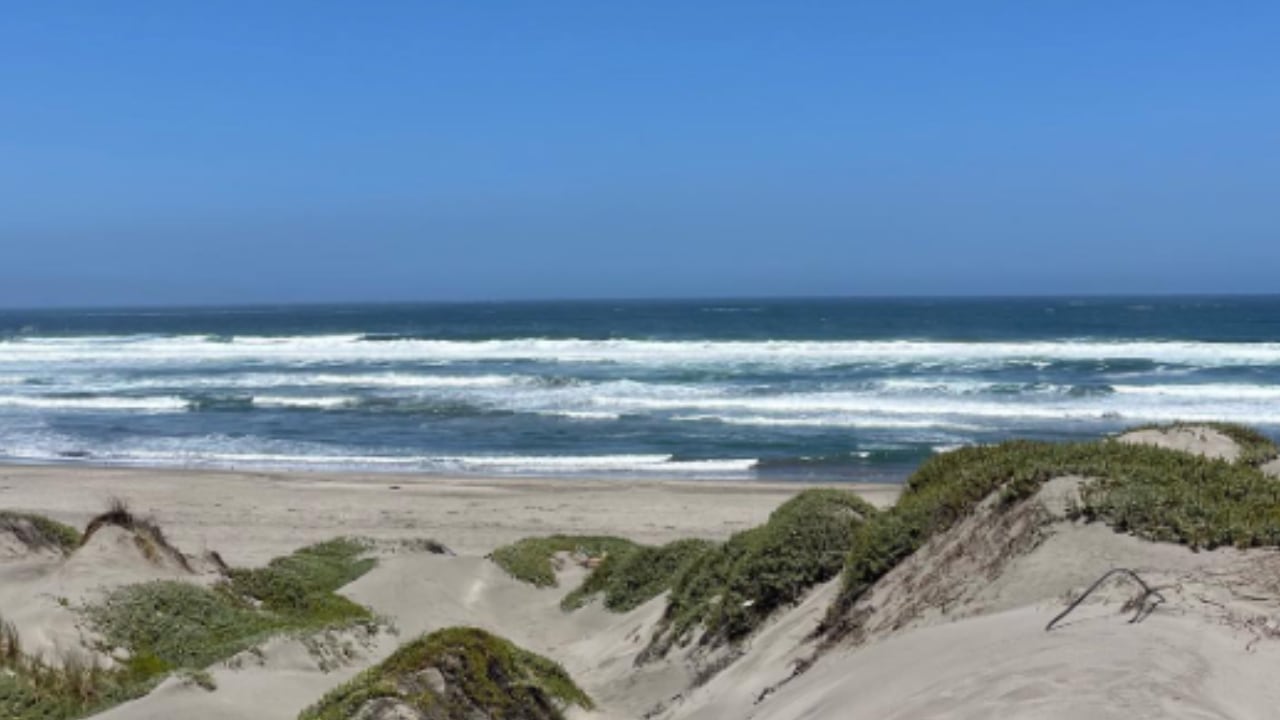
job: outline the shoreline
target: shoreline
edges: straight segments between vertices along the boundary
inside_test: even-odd
[[[360,475],[425,481],[433,479],[450,480],[510,481],[577,480],[593,482],[672,482],[825,486],[889,485],[896,486],[905,482],[923,460],[909,463],[905,462],[864,470],[855,477],[826,473],[790,474],[773,469],[762,471],[758,464],[748,470],[755,475],[746,476],[727,473],[696,474],[691,472],[681,473],[658,469],[648,472],[580,472],[523,470],[512,472],[494,472],[455,470],[398,469],[394,465],[368,466],[293,465],[217,464],[115,461],[86,456],[51,458],[0,457],[0,468],[17,467],[105,470],[114,469],[143,471],[322,476],[345,476]]]
[[[80,528],[116,498],[126,501],[137,514],[154,516],[176,544],[191,553],[215,549],[234,565],[255,565],[303,546],[342,535],[359,535],[381,540],[433,538],[463,555],[482,555],[523,537],[561,533],[622,535],[640,542],[659,543],[690,537],[720,539],[763,522],[773,510],[799,491],[813,487],[836,487],[853,491],[879,506],[891,505],[901,486],[887,483],[734,481],[675,478],[629,479],[607,478],[485,477],[365,472],[275,471],[71,465],[36,465],[0,463],[0,508],[39,513]]]

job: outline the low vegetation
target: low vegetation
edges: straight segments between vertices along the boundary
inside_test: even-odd
[[[155,678],[138,676],[130,666],[108,670],[94,660],[72,654],[64,655],[56,665],[24,653],[17,628],[0,616],[0,718],[19,720],[59,720],[81,717],[144,694],[154,685]]]
[[[804,491],[774,511],[765,525],[735,534],[727,542],[696,556],[674,581],[666,612],[645,657],[661,656],[673,644],[688,639],[694,628],[703,627],[702,642],[736,641],[748,635],[774,611],[800,599],[807,590],[836,576],[842,568],[860,526],[879,513],[869,504],[851,492],[832,489],[813,489]]]
[[[422,717],[434,720],[472,720],[479,717],[497,720],[562,720],[563,709],[571,705],[592,709],[592,701],[558,664],[482,630],[473,628],[449,628],[426,635],[405,645],[380,664],[333,691],[299,716],[299,720],[347,720],[358,717]]]
[[[276,618],[255,609],[231,594],[181,581],[156,581],[147,583],[125,586],[111,592],[102,603],[86,609],[88,618],[110,648],[125,648],[134,664],[149,664],[161,672],[182,668],[202,668],[252,647],[273,630],[283,629]]]
[[[17,540],[33,550],[49,549],[68,554],[80,545],[81,534],[73,528],[40,515],[0,510],[0,531],[12,534]]]
[[[604,606],[612,612],[627,612],[668,590],[677,577],[681,576],[690,566],[715,548],[716,544],[706,540],[689,539],[672,542],[659,547],[637,546],[630,550],[609,554],[580,586],[564,597],[561,605],[564,610],[573,610],[583,606],[602,594]]]
[[[509,545],[500,547],[491,554],[491,559],[514,578],[541,587],[556,587],[558,583],[553,563],[557,554],[568,553],[587,559],[599,559],[614,555],[624,555],[635,551],[638,546],[629,540],[610,536],[553,535],[546,537],[526,538]]]
[[[275,559],[263,568],[229,570],[227,579],[210,588],[179,581],[158,581],[121,587],[109,593],[102,603],[85,610],[90,622],[110,646],[126,648],[133,658],[147,658],[164,671],[182,668],[199,669],[254,646],[271,634],[311,630],[372,620],[368,610],[333,592],[364,574],[373,566],[373,560],[362,557],[367,547],[357,540],[339,539],[307,547],[288,556]]]
[[[896,505],[859,526],[846,561],[842,590],[822,629],[836,636],[848,628],[850,607],[880,578],[936,534],[947,530],[991,493],[998,491],[1001,503],[1009,504],[1033,495],[1050,478],[1071,475],[1087,478],[1073,513],[1079,519],[1104,522],[1117,530],[1155,541],[1181,543],[1194,548],[1280,546],[1280,483],[1246,461],[1233,463],[1146,445],[1132,445],[1109,439],[1095,442],[1060,444],[1020,441],[962,449],[930,458],[912,475]]]
[[[333,592],[368,571],[374,562],[364,557],[368,546],[360,541],[341,539],[307,547],[256,570],[229,570],[226,578],[212,588],[180,581],[158,581],[120,587],[108,593],[102,602],[83,609],[87,620],[103,639],[103,651],[123,659],[110,667],[78,655],[66,655],[53,664],[24,653],[17,628],[0,618],[0,718],[19,720],[61,720],[86,716],[149,692],[162,677],[177,671],[200,687],[213,688],[212,678],[203,668],[251,648],[272,635],[297,632],[303,633],[373,622],[370,612]],[[111,524],[134,528],[156,526],[152,523],[133,522],[114,511],[112,517],[97,523],[95,529]],[[164,535],[143,530],[145,536],[154,540]]]
[[[375,560],[365,557],[370,546],[362,540],[341,538],[303,548],[288,556],[274,559],[266,567],[249,569],[232,569],[227,572],[228,582],[219,588],[233,597],[252,600],[259,608],[293,625],[301,627],[329,625],[368,616],[365,609],[338,595],[334,592],[364,575],[375,565]]]

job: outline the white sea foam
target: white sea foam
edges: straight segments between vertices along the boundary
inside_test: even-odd
[[[482,388],[505,387],[517,384],[530,382],[534,379],[525,376],[509,375],[445,376],[433,375],[417,375],[402,373],[388,373],[384,374],[356,374],[352,375],[328,374],[305,376],[300,379],[302,385],[331,385],[404,388]]]
[[[330,396],[308,397],[274,396],[253,396],[252,403],[255,407],[274,408],[330,409],[350,406],[359,402],[360,398],[352,396]]]
[[[1280,366],[1280,343],[1212,343],[1181,341],[1112,341],[1076,340],[974,343],[900,340],[834,341],[684,341],[545,339],[535,338],[471,341],[407,339],[370,342],[355,334],[287,337],[238,337],[226,342],[210,342],[205,336],[108,336],[65,338],[24,338],[0,343],[0,363],[77,363],[81,364],[190,363],[253,361],[300,364],[391,361],[456,362],[483,360],[530,360],[544,362],[602,362],[647,365],[717,365],[751,363],[781,366],[822,366],[863,363],[874,364],[923,363],[939,366],[977,366],[1015,362],[1041,365],[1057,361],[1094,361],[1143,359],[1162,364],[1210,367],[1237,365]]]
[[[603,411],[581,410],[560,409],[558,410],[545,410],[537,411],[537,414],[548,416],[561,417],[579,420],[617,420],[622,416],[618,413]]]
[[[115,397],[111,396],[91,397],[73,397],[10,395],[0,397],[0,406],[36,409],[62,410],[134,411],[157,412],[174,412],[186,410],[189,402],[179,397]]]
[[[962,431],[974,431],[984,429],[979,425],[940,418],[904,419],[898,418],[840,415],[787,417],[781,416],[696,414],[672,416],[672,420],[680,422],[715,422],[731,425],[770,427],[808,427],[812,428],[833,427],[894,429],[942,429]]]
[[[1270,385],[1257,385],[1230,383],[1204,383],[1198,384],[1164,385],[1114,385],[1113,390],[1116,394],[1146,398],[1171,398],[1197,400],[1230,401],[1280,401],[1280,386]]]
[[[670,455],[649,454],[619,455],[571,456],[461,456],[436,458],[435,461],[464,470],[486,470],[506,472],[562,472],[573,473],[596,472],[694,473],[729,473],[749,470],[757,464],[757,459],[678,460]]]
[[[888,378],[872,384],[871,390],[878,391],[889,394],[930,395],[978,395],[995,393],[1029,395],[1065,395],[1078,391],[1078,386],[1069,384],[1014,382],[998,382],[959,378]]]
[[[378,468],[397,471],[451,472],[513,474],[551,474],[580,475],[588,473],[708,476],[742,474],[755,467],[758,460],[745,458],[686,460],[675,459],[672,455],[648,454],[579,455],[552,456],[548,455],[505,456],[501,455],[447,456],[351,454],[318,451],[313,453],[285,452],[223,451],[207,448],[164,447],[159,449],[141,448],[107,449],[94,452],[90,457],[93,461],[128,464],[171,464],[202,467],[269,467],[326,469]],[[63,457],[45,442],[37,445],[16,445],[5,449],[5,457],[32,460],[54,460]]]
[[[185,390],[232,389],[246,390],[284,388],[340,387],[403,389],[454,389],[495,388],[534,383],[536,378],[518,375],[430,375],[398,372],[341,374],[341,373],[276,372],[270,373],[245,372],[218,374],[171,374],[148,377],[139,377],[105,374],[63,375],[58,379],[68,387],[87,392],[121,392],[161,388]]]

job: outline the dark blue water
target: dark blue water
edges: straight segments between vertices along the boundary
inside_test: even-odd
[[[1280,431],[1280,298],[1194,298],[587,302],[0,312],[0,459],[230,467],[289,467],[494,474],[892,479],[900,476],[932,452],[1014,436],[1065,438],[1093,436],[1137,423],[1173,420],[1232,420]]]

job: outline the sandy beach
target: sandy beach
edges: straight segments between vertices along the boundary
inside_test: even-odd
[[[279,473],[143,468],[8,465],[0,469],[0,509],[39,514],[80,529],[117,499],[126,502],[133,512],[155,519],[169,541],[193,558],[214,550],[231,566],[258,566],[298,548],[344,535],[384,541],[377,569],[342,592],[393,620],[400,637],[380,636],[363,643],[356,661],[323,669],[297,639],[273,639],[252,668],[221,666],[212,670],[220,690],[204,694],[170,681],[146,697],[107,712],[105,718],[170,718],[175,711],[192,718],[292,717],[326,691],[393,650],[406,637],[453,625],[484,626],[540,652],[585,643],[590,647],[558,659],[583,677],[623,718],[688,684],[693,669],[668,665],[648,673],[644,691],[636,695],[617,688],[640,647],[631,641],[604,667],[597,663],[618,650],[619,634],[636,634],[636,623],[653,626],[662,608],[650,602],[639,614],[617,616],[595,607],[570,615],[558,609],[559,598],[583,576],[581,568],[567,567],[559,589],[536,589],[507,576],[484,556],[500,546],[530,536],[610,534],[652,544],[693,537],[718,540],[763,523],[774,509],[799,492],[823,485],[698,481],[487,478],[293,472]],[[140,559],[125,534],[99,536],[67,562],[49,555],[0,557],[0,613],[19,626],[25,649],[55,659],[84,642],[84,627],[67,606],[93,602],[108,588],[160,578],[207,583],[216,573],[191,573]],[[827,485],[857,491],[873,503],[886,507],[898,496],[898,485]],[[445,544],[456,556],[397,551],[394,543],[429,539]],[[262,692],[274,698],[267,707],[258,703]]]
[[[622,535],[644,543],[659,543],[686,537],[720,539],[763,522],[770,512],[796,493],[816,484],[664,480],[486,478],[364,473],[250,472],[149,468],[0,465],[0,508],[38,513],[80,528],[115,497],[127,501],[137,513],[154,516],[175,543],[189,553],[216,549],[232,565],[261,563],[305,545],[347,534],[383,539],[435,538],[462,555],[484,555],[499,546],[529,536],[561,533]],[[899,489],[895,484],[829,485],[854,490],[878,505],[891,505]]]
[[[787,520],[774,511],[808,498],[859,497],[841,522],[870,522],[872,516],[911,518],[899,486],[437,477],[402,475],[280,473],[92,467],[8,466],[0,470],[0,509],[37,514],[81,528],[117,499],[137,518],[111,521],[63,553],[33,541],[20,524],[0,533],[0,613],[16,630],[23,652],[57,666],[82,652],[125,668],[133,660],[85,618],[118,590],[158,580],[184,587],[215,588],[271,561],[338,536],[369,538],[362,553],[376,563],[334,586],[342,599],[368,609],[376,621],[267,635],[245,651],[217,660],[199,674],[169,673],[143,696],[107,707],[96,716],[110,720],[293,718],[416,639],[462,627],[492,633],[557,663],[595,705],[561,708],[567,718],[610,720],[941,718],[1267,718],[1280,701],[1271,677],[1280,660],[1280,555],[1272,548],[1194,550],[1181,543],[1153,542],[1077,517],[1091,479],[1067,474],[1037,485],[1015,502],[996,489],[884,569],[855,597],[838,575],[810,581],[734,639],[716,633],[713,611],[687,640],[654,646],[670,628],[680,585],[613,611],[591,596],[577,609],[563,604],[568,593],[593,577],[603,555],[555,552],[550,587],[530,581],[491,552],[521,540],[562,534],[620,536],[651,546],[691,538],[734,542]],[[1275,446],[1207,426],[1141,430],[1090,451],[1146,462],[1174,462],[1264,485],[1280,473],[1280,461],[1243,465]],[[822,502],[810,502],[769,553],[785,554],[823,520]],[[305,717],[432,718],[400,700],[359,704],[359,712]],[[1143,595],[1123,576],[1084,596],[1086,587],[1116,568],[1132,569],[1157,591]],[[1083,602],[1051,632],[1045,628],[1073,597]],[[436,668],[426,672],[437,692],[454,692]],[[425,679],[386,686],[403,695]],[[710,605],[737,602],[726,588]]]

